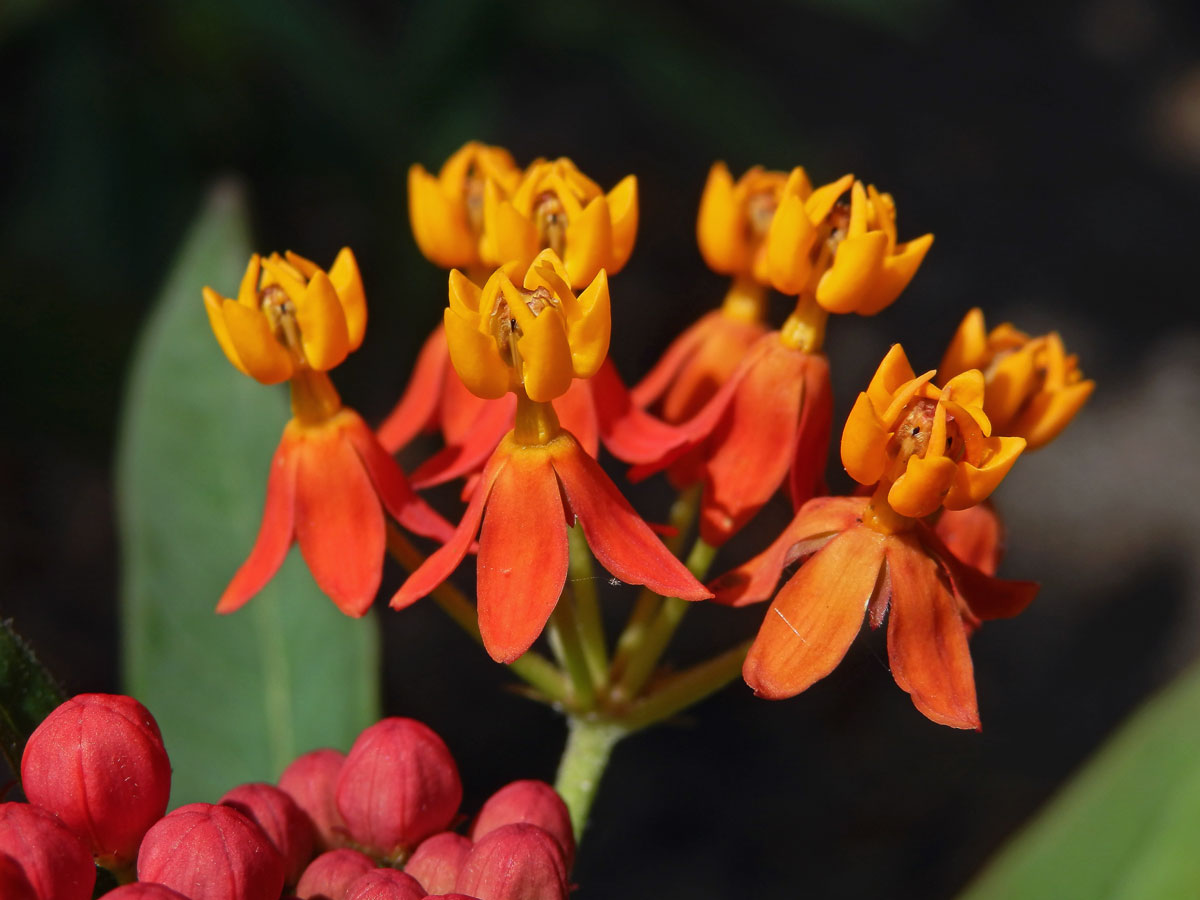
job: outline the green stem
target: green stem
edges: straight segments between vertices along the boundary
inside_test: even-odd
[[[568,807],[576,841],[580,841],[594,799],[614,746],[628,732],[623,726],[607,720],[570,716],[567,741],[559,766],[555,787]]]
[[[673,598],[666,598],[657,615],[646,631],[640,643],[631,653],[618,683],[611,694],[615,705],[619,706],[636,698],[653,673],[661,657],[690,605],[689,601]],[[686,562],[687,567],[698,580],[703,580],[717,552],[701,538],[697,538]]]
[[[748,640],[716,657],[672,677],[649,695],[632,706],[621,722],[630,732],[642,729],[664,720],[714,694],[739,676],[752,641]]]
[[[534,651],[528,651],[508,666],[509,671],[534,688],[550,702],[561,703],[565,701],[568,691],[562,672],[544,657]],[[443,582],[430,593],[442,610],[478,643],[482,644],[475,606],[449,582]],[[393,524],[387,522],[387,547],[393,558],[408,571],[412,572],[424,562],[425,558]]]
[[[569,568],[569,582],[576,604],[578,623],[583,652],[593,685],[600,689],[604,687],[608,679],[609,662],[602,616],[597,594],[592,555],[581,527],[577,524],[569,530],[570,559]]]
[[[571,685],[570,705],[574,710],[584,712],[594,710],[596,702],[595,689],[581,638],[575,605],[575,598],[570,590],[564,590],[549,620],[552,640],[557,642]]]

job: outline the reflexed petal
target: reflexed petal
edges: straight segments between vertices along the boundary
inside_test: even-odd
[[[252,310],[228,298],[222,305],[222,311],[229,337],[246,372],[262,384],[277,384],[290,378],[295,370],[291,355],[275,338],[266,317],[257,310]]]
[[[217,613],[229,613],[239,608],[265,586],[282,564],[291,545],[293,534],[296,462],[294,429],[288,427],[272,458],[267,485],[264,513],[254,547],[223,593],[216,608]]]
[[[1024,438],[1000,437],[987,440],[992,449],[988,459],[978,468],[964,460],[959,463],[951,488],[943,502],[948,509],[961,509],[980,502],[988,497],[1003,479],[1026,446]]]
[[[611,221],[612,252],[605,266],[609,273],[615,275],[624,267],[632,253],[636,239],[639,219],[637,178],[630,174],[620,181],[607,195]]]
[[[891,435],[880,421],[866,392],[862,392],[858,397],[847,419],[840,442],[840,453],[843,466],[850,477],[861,484],[868,485],[876,483],[882,476],[887,463],[886,447]]]
[[[417,434],[434,426],[437,407],[446,373],[450,367],[449,356],[444,325],[439,323],[421,348],[412,374],[398,403],[379,428],[378,437],[384,448],[393,453],[407,445]]]
[[[798,509],[811,498],[825,491],[825,477],[833,418],[833,399],[827,358],[822,354],[810,354],[804,372],[805,387],[803,404],[797,428],[796,448],[791,465],[789,479],[790,494],[794,509]]]
[[[423,489],[459,478],[481,470],[507,432],[513,428],[516,396],[507,396],[497,400],[479,401],[476,418],[462,433],[458,443],[451,443],[421,464],[412,474],[411,482],[414,487]]]
[[[970,310],[961,322],[944,355],[938,369],[938,376],[941,380],[946,381],[966,370],[974,368],[981,369],[986,368],[991,362],[984,317],[981,309],[977,307]]]
[[[1003,555],[1005,541],[1003,524],[997,511],[990,503],[985,502],[960,510],[944,510],[935,525],[936,534],[954,558],[988,575],[994,575]]]
[[[511,448],[509,460],[493,484],[483,520],[478,552],[478,610],[480,630],[487,653],[498,662],[512,662],[525,652],[540,635],[561,594],[567,574],[568,548],[565,519],[559,487],[550,458],[544,447]]]
[[[689,326],[673,340],[653,367],[630,391],[634,404],[643,408],[649,406],[665,393],[689,359],[720,325],[721,312],[713,311],[706,314]],[[664,415],[673,420],[668,414],[664,410]]]
[[[700,249],[707,265],[715,271],[724,274],[733,274],[744,270],[749,264],[749,250],[741,223],[742,215],[734,191],[733,179],[724,163],[718,162],[712,166],[702,195],[697,224],[697,237]]]
[[[561,426],[570,432],[587,453],[594,458],[598,457],[600,437],[600,427],[597,412],[597,402],[594,396],[592,379],[573,379],[571,386],[564,394],[553,401],[553,406]]]
[[[523,334],[516,345],[523,358],[523,384],[530,399],[539,402],[550,401],[566,392],[574,376],[571,353],[565,326],[561,313],[553,307],[547,307],[533,319],[522,324]],[[519,309],[515,314],[519,321],[521,317]]]
[[[467,554],[479,530],[485,507],[494,482],[508,462],[510,457],[498,450],[491,458],[451,539],[431,554],[422,565],[412,572],[392,598],[389,605],[394,609],[402,609],[427,595],[448,578]]]
[[[610,573],[625,582],[644,585],[659,594],[690,600],[706,599],[711,595],[653,533],[595,461],[585,453],[573,439],[563,435],[554,444],[553,463],[569,504],[581,525],[589,545],[598,560]]]
[[[355,258],[349,247],[342,247],[329,271],[328,276],[336,290],[346,319],[350,351],[358,349],[364,338],[367,320],[367,309],[365,295],[360,272]]]
[[[349,350],[349,339],[345,316],[336,290],[326,274],[318,270],[309,283],[302,301],[296,304],[296,320],[299,327],[305,356],[310,366],[317,371],[325,371],[337,365],[344,360]]]
[[[1043,446],[1056,438],[1083,406],[1094,388],[1094,381],[1085,380],[1058,390],[1040,393],[1034,396],[1011,427],[1012,433],[1025,437],[1031,450]]]
[[[580,288],[592,281],[599,270],[607,264],[612,255],[612,241],[611,222],[607,199],[602,195],[592,200],[579,215],[569,220],[567,225],[563,261],[574,288]]]
[[[860,526],[838,535],[807,561],[783,587],[771,605],[743,666],[743,676],[756,695],[772,699],[782,699],[798,694],[829,673],[839,664],[862,626],[866,609],[879,581],[887,537]]]
[[[319,427],[302,429],[302,439],[297,451],[295,533],[303,556],[318,585],[345,614],[356,617],[361,616],[370,608],[380,583],[385,545],[384,510],[354,445],[345,437],[336,419]]]
[[[817,229],[806,212],[803,199],[797,194],[790,194],[785,192],[785,196],[773,216],[766,240],[767,265],[770,281],[775,288],[785,294],[799,294],[806,286],[812,273],[811,251],[817,237]]]
[[[914,705],[931,721],[957,728],[980,729],[972,665],[965,629],[955,599],[941,578],[938,565],[921,547],[911,535],[893,537],[888,544],[887,557],[892,589],[892,599],[887,639],[889,660],[896,683],[911,695]]]
[[[663,399],[661,414],[666,421],[682,424],[698,414],[704,406],[729,380],[755,344],[761,340],[768,331],[762,323],[740,321],[716,312],[716,325],[691,359],[685,362]]]
[[[938,558],[949,576],[953,591],[969,614],[979,621],[1013,617],[1023,611],[1035,597],[1040,587],[1036,582],[998,579],[956,556],[943,541],[939,532],[920,525],[916,533],[921,542]],[[947,513],[942,519],[991,508],[979,505],[963,513]]]
[[[815,552],[820,542],[847,530],[859,520],[867,502],[865,498],[841,497],[819,497],[806,503],[776,540],[758,556],[714,580],[708,585],[716,602],[733,606],[741,606],[769,599],[775,592],[780,576],[787,565],[799,557],[797,550]]]
[[[466,386],[476,395],[488,399],[496,399],[508,392],[513,381],[511,370],[500,354],[495,340],[479,331],[473,324],[448,307],[444,312],[444,323],[450,358],[456,372]]]
[[[599,432],[604,444],[613,455],[624,462],[634,464],[655,462],[687,442],[689,434],[656,418],[633,404],[629,392],[611,360],[605,359],[596,375],[590,381],[591,389]]]
[[[447,359],[447,372],[444,382],[438,415],[442,436],[447,445],[464,443],[470,436],[471,430],[486,408],[496,403],[507,405],[510,410],[515,409],[515,396],[510,394],[497,400],[481,398],[475,394],[467,387]],[[486,461],[486,455],[481,463]]]
[[[883,233],[875,231],[844,239],[838,247],[833,263],[820,279],[817,286],[816,299],[823,308],[832,313],[861,312],[883,268],[883,261],[886,250],[886,238]]]
[[[932,513],[941,505],[955,479],[957,467],[953,460],[946,457],[930,455],[924,458],[913,456],[909,458],[905,471],[893,484],[888,493],[888,504],[900,515],[915,518],[923,517]]]
[[[250,374],[239,358],[226,324],[222,309],[225,299],[208,287],[204,287],[202,293],[206,311],[211,327],[219,345],[229,361],[240,371],[244,374]]]
[[[568,337],[571,353],[574,373],[577,378],[590,378],[596,373],[607,356],[611,334],[611,321],[610,298],[606,271],[601,269],[588,287],[578,298],[579,316],[568,320]]]

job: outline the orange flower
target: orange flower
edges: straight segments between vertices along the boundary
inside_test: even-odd
[[[206,286],[203,293],[213,331],[230,361],[240,370],[269,385],[290,378],[293,412],[271,464],[262,524],[254,548],[221,597],[217,612],[230,613],[244,604],[272,578],[295,540],[320,588],[348,615],[361,616],[368,610],[380,583],[385,545],[384,508],[403,526],[422,535],[446,540],[453,529],[413,493],[404,475],[357,413],[344,406],[325,372],[361,343],[366,319],[365,297],[352,253],[344,248],[328,275],[313,263],[289,252],[285,258],[252,256],[236,300],[224,298]]]
[[[697,240],[706,264],[716,272],[737,277],[748,277],[765,286],[769,281],[765,240],[785,185],[789,180],[788,173],[766,170],[759,166],[751,168],[735,182],[724,162],[717,162],[711,167],[702,196],[697,225]],[[793,176],[805,180],[802,169],[793,170]]]
[[[443,268],[479,266],[480,262],[480,240],[483,229],[485,184],[492,184],[494,189],[504,196],[516,187],[521,174],[507,150],[472,141],[467,143],[447,159],[436,178],[417,163],[410,168],[408,178],[410,224],[421,252],[433,263]]]
[[[1068,355],[1057,332],[1032,338],[1006,322],[987,332],[982,311],[976,307],[965,316],[944,356],[940,370],[945,378],[973,368],[984,372],[985,382],[984,410],[997,430],[1025,438],[1030,450],[1042,447],[1057,437],[1085,403],[1094,388],[1093,380],[1084,380],[1075,355]]]
[[[841,458],[848,474],[861,484],[870,485],[880,482],[890,508],[903,517],[926,517],[943,505],[949,509],[963,509],[985,500],[1004,477],[1026,445],[1021,437],[991,437],[991,424],[982,409],[984,380],[979,370],[969,370],[951,378],[941,390],[932,384],[933,370],[918,377],[914,373],[900,344],[890,349],[865,392],[860,394],[849,416],[841,440]]]
[[[529,166],[517,186],[507,194],[494,184],[485,188],[481,259],[490,265],[499,266],[515,261],[527,266],[542,249],[551,248],[562,259],[572,288],[583,288],[603,269],[614,275],[622,269],[632,252],[638,225],[637,179],[630,174],[607,194],[565,157],[549,162],[539,160]]]
[[[410,576],[392,599],[393,608],[404,608],[444,581],[463,559],[478,534],[477,592],[480,630],[486,649],[496,661],[511,662],[524,653],[540,634],[563,589],[568,565],[567,526],[577,519],[596,558],[617,578],[691,601],[710,596],[680,562],[657,539],[591,457],[561,425],[550,402],[568,392],[572,379],[589,377],[601,369],[611,327],[604,271],[579,298],[567,286],[554,251],[545,251],[516,284],[517,266],[496,272],[482,290],[453,272],[445,326],[451,360],[466,386],[481,395],[493,398],[505,391],[516,395],[515,427],[493,451],[454,536]]]

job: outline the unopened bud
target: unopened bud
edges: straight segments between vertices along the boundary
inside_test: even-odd
[[[293,799],[299,808],[307,814],[315,829],[318,849],[327,850],[345,845],[345,825],[335,803],[335,785],[346,755],[334,749],[318,749],[302,755],[292,762],[280,776],[279,787]]]
[[[398,870],[387,868],[378,868],[365,874],[352,883],[346,893],[345,900],[424,900],[428,893],[415,878]]]
[[[139,881],[159,883],[180,892],[191,900],[277,900],[283,888],[284,874],[282,858],[262,829],[243,814],[228,806],[194,803],[172,811],[147,832],[138,855],[137,872]]]
[[[561,848],[553,837],[538,826],[527,824],[513,824],[500,827],[483,836],[473,847],[456,882],[455,890],[481,900],[564,900],[567,896],[566,870]]]
[[[100,864],[112,868],[126,866],[135,859],[142,836],[165,812],[170,791],[171,769],[158,726],[149,711],[136,700],[123,695],[82,694],[69,699],[52,712],[31,735],[24,750],[21,767],[22,786],[29,801],[53,813],[87,843]]]
[[[236,809],[260,827],[279,853],[284,863],[285,884],[295,884],[314,853],[315,837],[314,828],[310,819],[287,793],[271,784],[253,783],[235,787],[221,798],[220,803]]]
[[[404,871],[416,878],[424,887],[428,893],[439,893],[452,890],[472,846],[472,840],[453,832],[443,832],[429,837],[420,844],[406,863]]]
[[[351,884],[365,874],[376,869],[376,862],[361,852],[349,849],[336,849],[318,856],[303,872],[296,887],[296,896],[302,900],[346,900],[346,894]]]
[[[48,811],[27,803],[8,802],[0,805],[0,854],[7,854],[17,863],[39,900],[90,900],[96,877],[96,870],[92,857],[83,841]]]
[[[484,803],[471,830],[471,840],[477,841],[500,826],[519,823],[526,823],[538,826],[555,838],[562,850],[567,871],[571,870],[574,861],[575,843],[568,809],[558,793],[547,783],[536,780],[522,780],[511,783],[497,791]]]
[[[422,723],[407,718],[387,718],[364,730],[355,742],[338,777],[336,792],[337,807],[353,840],[373,854],[390,861],[403,860],[426,837],[449,826],[456,815],[462,796],[462,786],[454,759],[439,736]]]

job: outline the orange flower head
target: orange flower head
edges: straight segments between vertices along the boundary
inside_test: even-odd
[[[902,244],[897,243],[895,204],[892,197],[856,180],[851,187],[849,204],[839,203],[829,214],[830,229],[823,242],[814,238],[807,219],[823,207],[830,197],[819,189],[805,202],[803,213],[795,201],[790,201],[788,215],[782,218],[772,237],[777,285],[792,290],[802,282],[815,292],[816,301],[828,312],[875,315],[893,302],[912,279],[934,239],[930,233]],[[828,192],[844,191],[844,180],[827,186]]]
[[[527,268],[515,262],[496,270],[481,289],[456,270],[451,272],[449,284],[449,306],[443,314],[451,363],[468,389],[479,397],[495,400],[508,392],[522,393],[535,402],[549,401],[566,393],[574,378],[588,378],[597,373],[607,354],[611,330],[610,302],[606,272],[601,268],[586,289],[577,296],[571,289],[564,264],[553,250],[543,250]]]
[[[410,223],[420,250],[431,262],[443,268],[480,266],[480,242],[484,224],[484,197],[489,183],[499,196],[507,196],[518,184],[522,174],[507,150],[473,141],[467,143],[447,159],[436,177],[417,164],[412,165],[408,174]]]
[[[309,260],[289,251],[281,258],[276,252],[267,257],[252,256],[235,299],[223,297],[208,286],[202,290],[211,328],[227,358],[237,369],[265,384],[277,384],[305,371],[323,372],[335,367],[362,343],[367,320],[365,295],[357,263],[349,248],[342,249],[327,273]]]
[[[867,389],[859,395],[847,421],[841,440],[841,458],[848,474],[863,485],[887,484],[887,503],[899,515],[912,518],[926,517],[943,505],[949,509],[962,509],[983,501],[1001,481],[1026,445],[1023,437],[991,437],[992,425],[983,410],[984,379],[980,371],[971,369],[956,376],[939,389],[932,382],[935,370],[916,377],[899,343],[888,352]]]
[[[849,208],[838,200],[854,183],[854,177],[848,174],[833,182],[814,189],[802,168],[797,167],[789,176],[780,196],[778,209],[771,221],[766,240],[767,273],[773,287],[786,294],[798,294],[815,289],[815,282],[825,271],[840,239],[844,237]]]
[[[790,176],[785,172],[764,170],[760,165],[750,169],[735,182],[723,161],[712,166],[702,195],[697,223],[697,240],[706,264],[717,273],[751,278],[764,285],[769,283],[766,238],[786,184],[792,181],[807,186],[808,182],[803,169],[797,167]]]
[[[480,253],[483,262],[498,267],[515,261],[526,267],[543,249],[551,249],[561,259],[567,284],[577,290],[591,283],[602,269],[614,275],[624,267],[632,252],[638,228],[637,180],[630,174],[606,194],[566,157],[551,161],[539,160],[530,165],[514,189],[507,194],[495,181],[485,184],[483,229]]]
[[[982,311],[976,307],[965,316],[943,358],[940,370],[944,376],[952,376],[971,368],[983,371],[985,382],[984,410],[997,430],[1025,438],[1029,449],[1038,449],[1056,438],[1082,407],[1094,389],[1094,381],[1084,379],[1075,355],[1066,353],[1062,340],[1056,332],[1032,338],[1006,322],[987,332]]]

